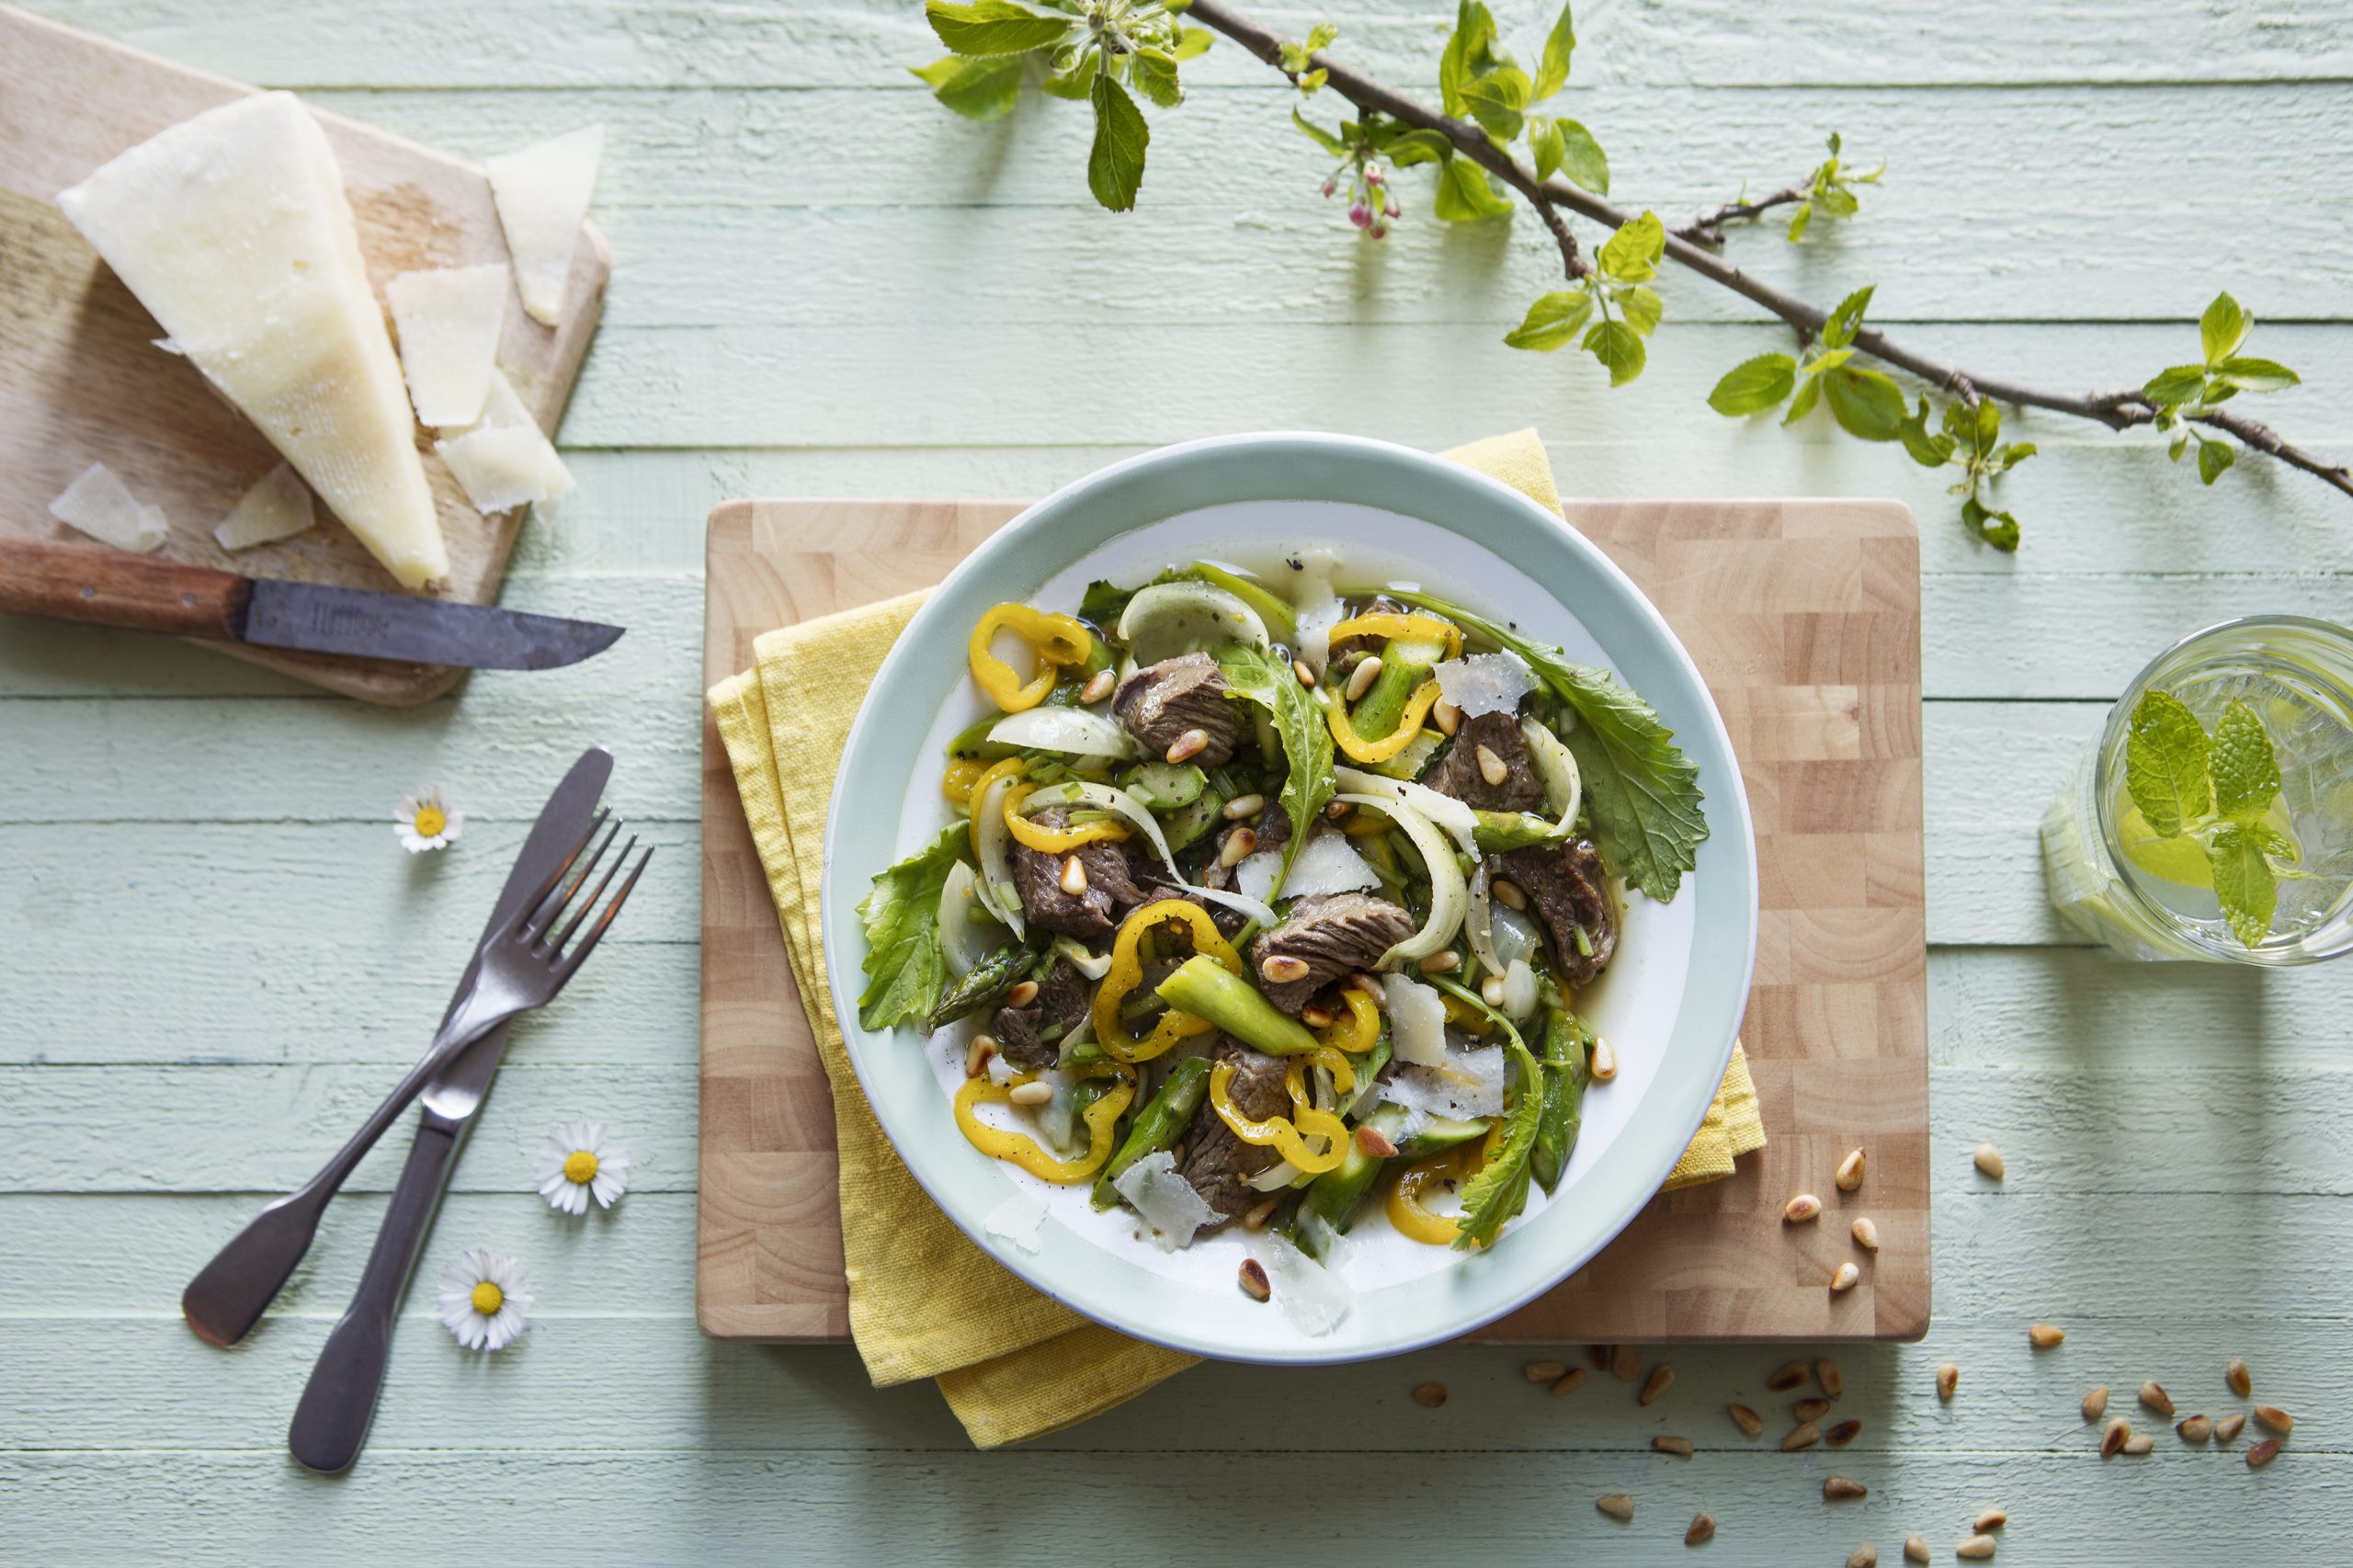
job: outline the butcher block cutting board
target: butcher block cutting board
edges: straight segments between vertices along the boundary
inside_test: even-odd
[[[164,557],[258,575],[397,591],[400,586],[322,506],[319,526],[293,539],[230,555],[210,534],[243,493],[280,461],[270,443],[212,392],[193,365],[153,346],[164,332],[55,208],[54,197],[115,155],[180,120],[254,90],[0,6],[0,537],[97,544],[52,519],[47,504],[94,460],[115,469],[140,500],[163,506],[172,525]],[[390,135],[318,113],[339,163],[380,302],[386,279],[404,271],[509,260],[486,178],[479,169]],[[544,428],[554,431],[601,310],[610,257],[599,234],[585,227],[573,259],[563,315],[552,328],[530,320],[512,300],[497,360]],[[473,508],[420,427],[417,434],[453,568],[440,597],[472,603],[494,601],[521,517],[520,510],[484,517]],[[417,703],[449,689],[461,672],[431,666],[208,642],[204,644],[348,695],[382,703]]]
[[[1756,825],[1762,916],[1755,983],[1742,1034],[1770,1142],[1729,1178],[1661,1196],[1594,1262],[1547,1296],[1474,1337],[1509,1343],[1908,1339],[1925,1333],[1930,1311],[1918,554],[1910,512],[1893,501],[1569,502],[1567,522],[1604,549],[1658,604],[1705,675],[1732,736]],[[727,1338],[823,1342],[847,1334],[830,1092],[794,991],[779,926],[720,740],[705,718],[698,1312],[704,1332]],[[707,540],[706,684],[751,666],[753,639],[768,630],[933,584],[1021,507],[1016,503],[754,501],[726,504],[711,514]],[[1814,1225],[1783,1224],[1781,1208],[1799,1190],[1821,1194],[1830,1210]],[[1834,1169],[1856,1147],[1868,1151],[1868,1181],[1854,1196],[1837,1192]],[[1878,1225],[1882,1250],[1869,1258],[1849,1239],[1850,1218],[1866,1210]],[[1834,1297],[1825,1282],[1846,1260],[1863,1263],[1861,1285]]]

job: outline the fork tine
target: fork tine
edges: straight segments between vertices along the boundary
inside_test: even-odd
[[[622,825],[619,819],[613,819],[608,824],[602,839],[579,867],[577,875],[553,888],[541,898],[521,927],[525,934],[539,939],[575,898],[616,839]]]
[[[522,930],[529,929],[538,910],[561,886],[582,853],[596,836],[609,812],[601,807],[591,819],[580,838],[525,903],[513,924],[512,929]]]
[[[558,972],[560,980],[568,979],[594,949],[630,895],[650,859],[654,849],[649,846],[578,946],[562,960]]]
[[[627,862],[637,846],[639,836],[633,835],[611,866],[608,868],[593,893],[580,902],[577,910],[562,933],[550,940],[551,951],[560,951],[567,945],[596,909],[614,878]]]

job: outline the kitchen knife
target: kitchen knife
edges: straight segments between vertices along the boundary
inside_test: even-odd
[[[303,651],[469,668],[545,669],[572,665],[603,651],[623,634],[620,627],[394,593],[240,575],[118,551],[28,541],[0,543],[0,611]]]
[[[509,1028],[502,1024],[471,1046],[429,1083],[420,1096],[423,1108],[418,1131],[351,1305],[328,1336],[289,1428],[289,1449],[306,1467],[332,1473],[349,1468],[363,1445],[385,1372],[395,1319],[416,1259],[467,1132],[502,1059]],[[586,827],[612,768],[611,754],[594,746],[582,754],[544,808],[512,870],[484,931],[485,937],[514,917]],[[449,1005],[453,1010],[474,981],[471,965]]]

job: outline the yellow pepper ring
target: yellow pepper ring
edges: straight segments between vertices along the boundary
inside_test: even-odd
[[[1336,1020],[1319,1036],[1327,1047],[1352,1055],[1360,1055],[1372,1049],[1378,1039],[1380,1024],[1378,1012],[1368,994],[1353,985],[1341,993],[1340,999],[1348,1010],[1348,1018]]]
[[[1093,633],[1070,615],[1043,614],[1027,605],[1008,601],[985,611],[975,623],[968,646],[968,662],[976,685],[1006,712],[1031,710],[1044,699],[1059,678],[1059,666],[1084,663],[1093,652]],[[995,633],[1008,630],[1030,647],[1038,661],[1037,673],[1026,683],[992,649]]]
[[[1007,757],[986,768],[973,782],[970,792],[969,802],[972,808],[971,840],[976,862],[985,866],[986,862],[982,851],[979,826],[982,812],[985,810],[990,792],[998,782],[1009,778],[1019,779],[1024,766],[1018,757]]]
[[[955,757],[947,764],[942,779],[943,794],[951,803],[969,806],[972,801],[974,786],[988,771],[987,765],[974,759]]]
[[[1487,1145],[1465,1143],[1410,1165],[1401,1172],[1384,1200],[1384,1210],[1393,1228],[1410,1239],[1429,1245],[1450,1245],[1461,1231],[1457,1217],[1434,1212],[1423,1202],[1423,1194],[1432,1186],[1448,1178],[1461,1180],[1486,1162]]]
[[[1163,899],[1142,906],[1129,915],[1115,937],[1108,968],[1093,998],[1091,1015],[1097,1040],[1108,1055],[1125,1062],[1142,1062],[1164,1054],[1180,1040],[1213,1028],[1208,1021],[1171,1007],[1162,1014],[1152,1034],[1138,1041],[1130,1036],[1120,1017],[1120,1005],[1143,979],[1142,960],[1138,949],[1142,933],[1161,924],[1179,924],[1188,928],[1196,953],[1208,955],[1233,974],[1244,974],[1242,959],[1202,907],[1182,900]]]
[[[1370,763],[1388,761],[1402,753],[1413,741],[1441,692],[1438,682],[1433,677],[1425,680],[1408,698],[1394,731],[1387,737],[1369,742],[1357,735],[1345,702],[1335,699],[1326,706],[1327,722],[1336,744],[1345,754],[1356,761]]]
[[[1327,633],[1330,642],[1338,642],[1353,637],[1370,637],[1388,641],[1410,638],[1419,641],[1440,641],[1449,658],[1459,656],[1463,645],[1463,635],[1460,628],[1433,617],[1415,614],[1376,613],[1353,617],[1335,624]]]
[[[1335,1092],[1344,1094],[1353,1091],[1357,1083],[1357,1075],[1353,1065],[1337,1047],[1326,1044],[1299,1059],[1313,1065],[1323,1067],[1333,1074]]]
[[[1130,837],[1130,830],[1123,823],[1108,820],[1093,821],[1070,829],[1051,829],[1031,821],[1021,813],[1024,804],[1036,787],[1024,783],[1007,791],[1002,813],[1012,836],[1022,845],[1042,853],[1063,854],[1095,842],[1120,842]]]
[[[1088,1179],[1104,1165],[1112,1152],[1115,1125],[1135,1096],[1133,1077],[1126,1076],[1085,1110],[1084,1119],[1089,1131],[1089,1151],[1077,1160],[1063,1162],[1025,1133],[994,1127],[979,1119],[974,1108],[981,1103],[1009,1103],[1012,1088],[1031,1081],[1034,1075],[1024,1074],[1000,1085],[984,1076],[968,1080],[954,1097],[954,1114],[960,1130],[974,1146],[992,1157],[1012,1163],[1048,1182],[1067,1185]]]
[[[1234,1067],[1231,1061],[1219,1061],[1212,1068],[1208,1099],[1219,1116],[1241,1141],[1260,1147],[1273,1147],[1300,1172],[1317,1175],[1336,1167],[1345,1158],[1349,1141],[1344,1121],[1330,1113],[1316,1111],[1307,1106],[1303,1083],[1304,1062],[1294,1057],[1285,1077],[1297,1120],[1276,1116],[1264,1121],[1250,1120],[1233,1103],[1230,1091]],[[1322,1153],[1310,1153],[1304,1137],[1320,1135],[1325,1142]]]

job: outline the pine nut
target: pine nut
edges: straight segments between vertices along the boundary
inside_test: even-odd
[[[1618,1073],[1618,1063],[1613,1048],[1605,1037],[1597,1036],[1591,1055],[1589,1072],[1592,1082],[1606,1083],[1613,1081]]]
[[[1936,1389],[1940,1401],[1949,1402],[1954,1396],[1961,1370],[1955,1364],[1946,1363],[1939,1367],[1936,1374]]]
[[[1805,1192],[1793,1197],[1785,1204],[1784,1221],[1794,1223],[1808,1221],[1818,1219],[1824,1206],[1818,1197]]]
[[[1630,1345],[1618,1345],[1611,1347],[1609,1366],[1612,1375],[1620,1381],[1631,1382],[1636,1380],[1640,1372],[1639,1358],[1635,1347]]]
[[[1081,704],[1090,705],[1099,702],[1112,694],[1117,678],[1114,671],[1108,668],[1098,672],[1087,681],[1080,691]]]
[[[1368,1123],[1357,1128],[1354,1137],[1357,1147],[1370,1156],[1383,1160],[1395,1156],[1398,1152],[1397,1146],[1377,1128]]]
[[[1995,1146],[1989,1143],[1980,1143],[1972,1153],[1972,1160],[1977,1169],[1990,1178],[1998,1182],[2005,1178],[2006,1166],[2002,1155]]]
[[[1428,955],[1420,960],[1417,966],[1423,973],[1442,973],[1450,971],[1460,967],[1461,961],[1461,955],[1456,949],[1449,948]]]
[[[1257,847],[1257,835],[1251,827],[1240,826],[1231,830],[1225,835],[1219,857],[1219,864],[1224,868],[1231,869],[1256,852]]]
[[[966,1053],[964,1068],[967,1078],[977,1078],[985,1071],[988,1061],[995,1055],[997,1048],[994,1038],[984,1033],[973,1037]]]
[[[1482,776],[1490,786],[1500,787],[1509,778],[1509,769],[1501,757],[1489,746],[1482,744],[1475,748],[1475,757]]]
[[[1441,698],[1434,705],[1432,712],[1436,723],[1441,733],[1449,738],[1456,734],[1461,722],[1462,715],[1459,706]]]
[[[1813,1447],[1821,1440],[1819,1430],[1813,1423],[1806,1422],[1800,1425],[1784,1437],[1779,1446],[1782,1452],[1796,1451]]]
[[[2252,1414],[2256,1425],[2283,1437],[2290,1433],[2295,1424],[2294,1417],[2283,1409],[2276,1406],[2258,1404],[2253,1407]]]
[[[1412,1392],[1412,1398],[1426,1408],[1438,1408],[1446,1403],[1449,1392],[1443,1384],[1433,1381],[1418,1385]]]
[[[1564,1362],[1554,1361],[1533,1361],[1523,1366],[1523,1378],[1532,1384],[1550,1384],[1564,1377],[1569,1369]]]
[[[1492,881],[1490,890],[1494,898],[1515,911],[1525,911],[1529,905],[1527,896],[1518,884],[1507,880],[1496,879]]]
[[[1846,1568],[1877,1568],[1879,1555],[1876,1547],[1865,1545],[1855,1548],[1847,1560]]]
[[[2104,1429],[2100,1444],[2100,1455],[2104,1459],[2112,1457],[2122,1449],[2132,1435],[2130,1423],[2124,1417],[2119,1416],[2110,1419]]]
[[[1904,1555],[1907,1562],[1925,1564],[1932,1562],[1931,1551],[1924,1538],[1915,1536],[1906,1538],[1904,1546]]]
[[[1359,971],[1351,976],[1349,983],[1355,988],[1363,992],[1371,1001],[1377,1009],[1386,1010],[1388,999],[1385,988],[1380,980],[1372,974]]]
[[[1859,1216],[1852,1222],[1851,1231],[1854,1239],[1858,1244],[1871,1252],[1878,1252],[1881,1244],[1877,1226],[1869,1216]]]
[[[1638,1403],[1646,1406],[1654,1403],[1666,1392],[1675,1381],[1675,1373],[1670,1364],[1661,1363],[1654,1369],[1638,1394]]]
[[[1312,1028],[1326,1028],[1335,1022],[1335,1016],[1327,1008],[1311,1005],[1303,1007],[1300,1016],[1302,1022]]]
[[[2126,1456],[2136,1457],[2146,1455],[2154,1449],[2154,1437],[2147,1433],[2135,1433],[2124,1444],[2122,1451]]]
[[[1490,974],[1481,982],[1481,996],[1490,1008],[1500,1008],[1504,1000],[1505,992],[1504,982],[1500,976]]]
[[[1062,869],[1060,883],[1062,891],[1073,897],[1083,896],[1088,886],[1085,865],[1077,856],[1074,855],[1066,859]]]
[[[1316,685],[1317,679],[1314,670],[1302,659],[1294,659],[1292,665],[1293,673],[1302,687],[1313,689]]]
[[[1032,1108],[1046,1105],[1052,1100],[1054,1090],[1051,1084],[1040,1081],[1032,1081],[1015,1085],[1007,1093],[1009,1102],[1018,1106]]]
[[[2269,1463],[2279,1453],[2281,1444],[2275,1438],[2267,1438],[2251,1445],[2245,1455],[2245,1461],[2249,1468],[2259,1468]]]
[[[1352,703],[1361,699],[1378,679],[1383,668],[1383,659],[1379,655],[1371,655],[1360,661],[1350,673],[1345,690],[1346,699]]]
[[[1767,1386],[1772,1392],[1788,1392],[1802,1385],[1813,1373],[1810,1364],[1802,1360],[1786,1363],[1768,1377]]]
[[[1962,1560],[1987,1560],[1995,1557],[1996,1547],[1995,1538],[1985,1535],[1975,1535],[1957,1544],[1954,1556]]]
[[[2214,1440],[2219,1444],[2227,1444],[2236,1439],[2245,1426],[2247,1416],[2243,1413],[2234,1413],[2222,1418],[2214,1424]]]
[[[1762,1417],[1754,1410],[1745,1404],[1733,1403],[1727,1406],[1728,1414],[1736,1426],[1748,1437],[1755,1437],[1761,1434],[1763,1424]]]
[[[1335,799],[1324,807],[1324,813],[1327,821],[1337,822],[1345,820],[1352,814],[1354,808],[1351,802]]]
[[[1586,1377],[1586,1370],[1581,1367],[1567,1369],[1563,1376],[1552,1383],[1549,1392],[1555,1396],[1570,1393],[1581,1387]]]
[[[1654,1450],[1688,1459],[1693,1454],[1693,1444],[1688,1437],[1667,1436],[1661,1436],[1652,1438],[1651,1447]]]
[[[2177,1436],[2185,1442],[2194,1444],[2205,1444],[2213,1431],[2213,1422],[2205,1415],[2195,1415],[2177,1424],[2176,1429]]]
[[[2063,1330],[2052,1324],[2039,1323],[2030,1324],[2029,1331],[2029,1342],[2034,1348],[2044,1349],[2054,1347],[2063,1342],[2065,1336]]]
[[[1270,1299],[1271,1290],[1269,1279],[1261,1263],[1255,1258],[1245,1258],[1239,1267],[1237,1279],[1239,1287],[1245,1293],[1259,1302],[1266,1302]]]
[[[1701,1544],[1713,1538],[1716,1530],[1716,1521],[1711,1514],[1702,1511],[1695,1514],[1685,1533],[1684,1543],[1688,1547]]]
[[[1614,1494],[1601,1496],[1596,1499],[1596,1508],[1607,1516],[1623,1522],[1631,1521],[1634,1512],[1634,1501],[1630,1494]]]
[[[1005,1006],[1017,1010],[1029,1006],[1038,997],[1040,987],[1036,980],[1024,980],[1012,987],[1006,994]]]
[[[1310,967],[1304,960],[1290,955],[1278,953],[1267,957],[1258,967],[1263,979],[1271,983],[1290,983],[1306,978],[1310,971]]]
[[[1811,1397],[1796,1401],[1792,1407],[1792,1414],[1795,1419],[1801,1423],[1813,1421],[1828,1412],[1832,1403],[1825,1398]]]
[[[1185,762],[1205,750],[1209,741],[1207,732],[1199,727],[1185,730],[1165,752],[1165,760],[1172,765]]]
[[[1258,1203],[1244,1214],[1243,1222],[1245,1229],[1255,1232],[1263,1230],[1270,1221],[1278,1205],[1278,1199],[1270,1197]]]
[[[1836,1186],[1840,1191],[1853,1192],[1860,1187],[1865,1171],[1866,1156],[1864,1149],[1857,1148],[1845,1157],[1837,1168],[1835,1178]]]
[[[1840,1398],[1843,1393],[1843,1374],[1836,1363],[1826,1358],[1817,1359],[1814,1369],[1816,1379],[1831,1401]]]
[[[1869,1494],[1865,1484],[1852,1478],[1832,1473],[1824,1478],[1822,1489],[1825,1501],[1832,1501],[1861,1498]]]
[[[2164,1389],[2153,1380],[2142,1385],[2138,1394],[2140,1403],[2162,1416],[2170,1417],[2176,1414],[2174,1403]]]
[[[1841,1293],[1853,1288],[1859,1281],[1859,1270],[1855,1264],[1848,1262],[1840,1265],[1829,1281],[1828,1288],[1832,1293]]]
[[[1824,1439],[1831,1447],[1843,1447],[1850,1443],[1859,1436],[1863,1423],[1858,1418],[1851,1418],[1830,1426],[1824,1433]]]
[[[2089,1423],[2100,1420],[2106,1412],[2109,1400],[2109,1390],[2105,1385],[2094,1387],[2084,1395],[2080,1403],[2080,1412],[2083,1419]]]
[[[1222,816],[1229,822],[1239,821],[1257,814],[1265,806],[1265,797],[1259,793],[1248,793],[1233,797],[1222,809]]]
[[[2227,1364],[2225,1373],[2226,1382],[2231,1391],[2242,1397],[2247,1397],[2251,1392],[2251,1376],[2246,1362],[2242,1358],[2234,1358]]]
[[[1998,1508],[1983,1511],[1973,1522],[1972,1528],[1976,1533],[1986,1534],[2002,1528],[2009,1520],[2006,1512]]]

